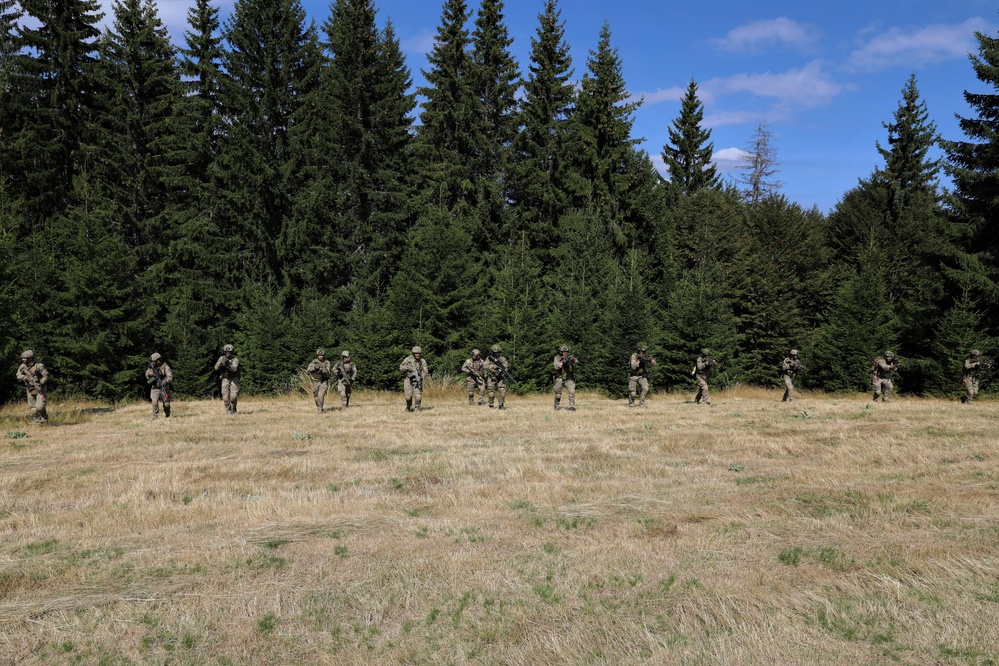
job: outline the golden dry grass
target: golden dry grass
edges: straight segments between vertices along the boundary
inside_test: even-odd
[[[227,419],[219,402],[177,402],[171,420],[150,421],[147,406],[51,405],[53,427],[28,425],[18,404],[0,411],[3,431],[29,433],[0,444],[0,664],[319,664],[380,663],[435,664],[990,664],[999,660],[999,403],[906,399],[872,406],[862,397],[804,396],[792,404],[779,403],[779,393],[741,388],[716,395],[712,407],[690,405],[688,394],[658,395],[645,410],[583,393],[577,413],[551,411],[551,396],[510,397],[507,412],[465,406],[462,392],[443,388],[427,398],[428,412],[406,414],[400,394],[357,392],[350,410],[317,416],[308,397],[240,400],[241,415]]]

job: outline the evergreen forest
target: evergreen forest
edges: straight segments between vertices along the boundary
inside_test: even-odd
[[[628,358],[640,341],[659,359],[651,380],[659,388],[694,387],[689,368],[703,346],[723,364],[715,383],[778,386],[780,363],[793,346],[801,351],[804,389],[866,391],[872,358],[889,348],[904,361],[895,386],[907,394],[957,395],[962,361],[973,347],[992,357],[999,319],[999,36],[977,35],[979,50],[968,58],[985,92],[965,92],[971,114],[959,120],[963,136],[940,137],[913,76],[899,83],[899,103],[876,147],[882,159],[828,214],[803,208],[781,194],[772,133],[760,122],[738,181],[723,179],[712,162],[713,146],[696,80],[691,78],[661,153],[669,176],[659,174],[631,131],[639,103],[629,94],[610,26],[605,24],[585,62],[572,62],[557,0],[542,4],[527,63],[514,60],[502,0],[444,0],[423,87],[416,87],[391,22],[376,19],[375,0],[333,0],[322,23],[307,16],[298,0],[238,0],[225,22],[210,0],[196,0],[181,40],[168,35],[153,0],[117,0],[105,30],[97,0],[0,0],[0,399],[21,398],[15,375],[21,350],[31,349],[50,371],[55,391],[107,400],[140,398],[148,356],[160,351],[174,370],[176,394],[204,398],[218,391],[212,367],[225,343],[234,343],[243,366],[245,392],[287,391],[320,346],[332,357],[349,348],[360,366],[359,386],[398,389],[398,365],[414,344],[422,347],[433,374],[456,374],[471,348],[501,344],[522,392],[548,390],[556,346],[566,343],[581,360],[578,385],[619,397],[626,392]]]

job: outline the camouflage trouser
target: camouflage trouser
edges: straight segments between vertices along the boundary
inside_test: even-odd
[[[406,399],[407,409],[411,411],[415,409],[420,409],[422,400],[422,387],[414,385],[410,378],[406,377],[404,384],[404,391]]]
[[[695,395],[694,402],[699,404],[702,400],[706,404],[710,404],[709,393],[709,387],[706,375],[697,374],[695,377],[698,388],[697,394]]]
[[[785,386],[785,391],[783,396],[782,401],[787,401],[794,402],[794,389],[793,378],[789,375],[783,375],[783,379]]]
[[[169,393],[164,389],[153,387],[150,392],[151,408],[153,418],[158,418],[159,414],[160,403],[162,402],[164,415],[170,417],[171,402]]]
[[[500,409],[505,408],[504,405],[507,389],[507,385],[505,380],[501,378],[487,377],[488,403],[489,407],[493,407],[496,394],[498,391],[499,397],[498,405]]]
[[[559,409],[560,402],[563,390],[563,386],[568,391],[569,405],[569,409],[575,409],[575,381],[571,378],[563,379],[559,377],[555,379],[554,386],[554,408]]]
[[[637,376],[630,376],[628,385],[629,397],[629,404],[633,404],[637,394],[637,390],[640,385],[642,390],[639,404],[644,406],[649,390],[649,383],[647,377],[643,375]]]
[[[325,398],[328,391],[328,380],[319,380],[313,379],[312,384],[314,398],[318,413],[323,413]]]
[[[32,389],[28,389],[27,394],[27,399],[29,412],[34,420],[39,423],[47,423],[46,397],[44,393]]]
[[[878,378],[874,377],[872,381],[873,393],[873,399],[876,403],[880,397],[883,402],[888,402],[892,392],[893,384],[891,380],[887,378]]]
[[[468,395],[469,405],[473,404],[476,393],[478,394],[478,404],[482,405],[485,401],[486,388],[481,379],[477,380],[470,375],[466,381],[466,386]]]
[[[342,381],[337,381],[337,390],[340,396],[343,407],[348,407],[352,390],[352,386],[348,385]]]
[[[977,394],[979,386],[978,378],[974,377],[967,377],[962,380],[966,390],[965,396],[962,396],[962,402],[967,403],[971,403]]]
[[[221,391],[222,397],[227,413],[234,414],[237,410],[237,404],[239,392],[239,381],[234,379],[229,379],[223,378],[221,382]]]

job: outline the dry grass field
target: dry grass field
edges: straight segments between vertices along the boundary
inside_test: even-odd
[[[178,402],[170,420],[150,421],[147,405],[52,404],[52,426],[29,425],[23,404],[7,405],[0,416],[0,658],[6,664],[992,664],[999,660],[999,404],[907,398],[873,406],[862,396],[806,396],[782,405],[779,393],[739,388],[715,395],[712,407],[689,404],[689,394],[657,395],[646,409],[628,409],[625,402],[581,393],[577,413],[551,411],[551,397],[510,397],[507,412],[466,406],[461,392],[438,390],[421,414],[404,413],[402,394],[357,392],[351,409],[317,416],[309,396],[240,400],[240,415],[226,418],[220,402]]]

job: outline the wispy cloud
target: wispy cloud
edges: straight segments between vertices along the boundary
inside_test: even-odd
[[[832,79],[831,75],[823,69],[819,61],[814,61],[803,67],[792,69],[778,73],[767,72],[763,73],[739,74],[729,77],[710,79],[701,86],[705,100],[716,100],[722,97],[742,93],[747,93],[757,97],[769,98],[806,107],[823,106],[842,92],[843,86]]]
[[[629,101],[634,101],[643,100],[643,105],[653,105],[666,102],[673,102],[680,101],[683,97],[686,91],[686,87],[672,87],[667,89],[661,89],[650,92],[640,92],[634,93],[630,96]]]
[[[917,66],[949,59],[966,57],[967,53],[977,51],[977,42],[974,36],[975,31],[990,33],[996,29],[990,22],[980,17],[974,17],[960,24],[936,24],[923,27],[897,27],[872,36],[865,35],[866,43],[851,53],[848,59],[848,66],[862,70],[878,70],[898,65]]]
[[[404,52],[409,53],[413,53],[426,54],[430,53],[434,46],[434,42],[436,35],[436,31],[431,29],[426,29],[416,34],[408,37],[401,40],[401,47]]]
[[[725,37],[710,40],[717,48],[727,51],[742,51],[759,49],[777,44],[789,46],[801,50],[813,48],[818,38],[818,31],[786,17],[779,17],[775,19],[756,21],[744,24],[728,32]]]

